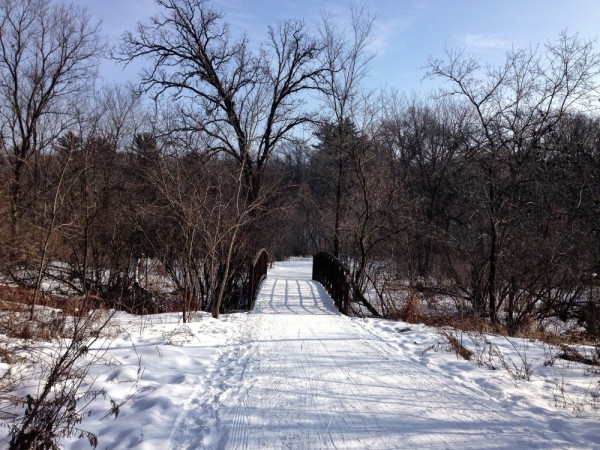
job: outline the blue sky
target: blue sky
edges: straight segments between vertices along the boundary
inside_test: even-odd
[[[366,0],[366,5],[375,17],[373,50],[378,54],[372,62],[367,84],[371,88],[388,87],[407,93],[427,94],[432,88],[432,82],[422,81],[425,72],[422,68],[430,55],[441,56],[445,48],[464,48],[481,59],[492,63],[501,61],[504,54],[511,46],[522,47],[539,45],[555,39],[561,31],[567,30],[569,34],[578,33],[583,39],[595,39],[600,33],[600,0]],[[211,4],[223,11],[233,30],[246,31],[251,41],[257,43],[264,39],[268,25],[287,18],[303,19],[311,26],[319,20],[322,11],[326,11],[342,23],[349,18],[350,2],[345,0],[214,0]],[[134,27],[135,23],[159,12],[153,0],[74,0],[75,4],[85,6],[93,17],[102,19],[104,32],[112,44],[116,43],[123,32]],[[103,65],[101,72],[106,81],[119,81],[134,80],[135,67],[123,72],[120,67],[108,63]]]

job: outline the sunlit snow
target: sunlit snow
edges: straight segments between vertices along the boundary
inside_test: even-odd
[[[506,354],[506,361],[517,369],[524,356],[531,366],[531,380],[517,379],[511,371],[501,367],[493,370],[457,358],[455,354],[443,350],[441,335],[433,328],[384,320],[351,318],[340,315],[321,286],[311,280],[311,259],[295,259],[273,265],[263,285],[254,312],[226,315],[217,321],[205,315],[191,324],[180,324],[178,315],[135,317],[123,314],[116,317],[122,330],[102,359],[104,363],[94,367],[95,384],[104,388],[113,400],[123,402],[118,418],[106,417],[106,401],[96,400],[80,427],[98,434],[98,449],[237,449],[289,449],[500,448],[592,448],[600,446],[600,424],[597,411],[590,408],[575,409],[557,397],[556,386],[562,381],[584,384],[598,378],[586,378],[583,366],[572,365],[544,367],[548,349],[539,344],[490,336],[491,343]],[[62,442],[71,449],[90,448],[85,439]]]

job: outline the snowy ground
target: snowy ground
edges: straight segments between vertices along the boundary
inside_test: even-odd
[[[436,329],[381,320],[350,318],[339,315],[321,286],[310,280],[311,260],[293,260],[271,268],[252,313],[228,315],[217,321],[204,316],[199,322],[183,325],[172,314],[139,319],[124,315],[119,317],[124,330],[103,357],[105,363],[94,368],[96,381],[117,402],[126,400],[117,418],[104,418],[106,403],[97,399],[81,427],[99,435],[98,449],[227,449],[412,448],[600,448],[600,425],[598,412],[587,404],[599,377],[587,374],[583,365],[556,362],[545,366],[553,350],[534,343],[497,337],[464,336],[464,343],[477,353],[470,363],[445,350],[445,342]],[[65,442],[66,448],[81,449],[90,448],[84,439]]]

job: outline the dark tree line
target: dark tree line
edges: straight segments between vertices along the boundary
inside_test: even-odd
[[[516,331],[535,320],[553,316],[576,317],[598,330],[598,301],[600,189],[599,121],[595,108],[599,59],[593,44],[565,34],[544,47],[509,52],[503,65],[489,69],[463,52],[448,52],[443,59],[430,59],[427,75],[441,81],[442,89],[428,100],[406,99],[396,94],[367,92],[361,84],[368,70],[373,20],[364,9],[354,9],[351,27],[342,30],[327,16],[314,33],[303,21],[289,20],[269,28],[264,44],[253,46],[245,35],[235,35],[208,0],[159,0],[160,14],[124,36],[118,57],[125,63],[141,59],[147,64],[135,92],[117,86],[95,87],[95,70],[102,56],[98,26],[81,10],[52,4],[49,0],[5,1],[0,2],[1,59],[0,64],[0,199],[1,272],[4,279],[33,289],[31,315],[43,289],[52,288],[137,312],[179,309],[186,318],[196,309],[218,312],[244,308],[246,267],[257,248],[266,247],[278,258],[327,249],[351,267],[356,311],[397,317],[407,297],[451,300],[459,312]],[[305,106],[307,94],[320,99],[320,115]],[[172,292],[162,294],[158,281],[168,279]],[[309,128],[312,134],[303,141],[297,131]]]
[[[9,280],[36,289],[31,305],[32,316],[39,291],[52,278],[68,293],[99,296],[104,300],[157,309],[156,301],[139,285],[140,264],[153,260],[176,287],[181,310],[208,308],[216,317],[222,309],[240,308],[246,264],[268,233],[262,225],[271,209],[280,207],[265,168],[274,150],[297,127],[311,120],[302,107],[304,92],[316,89],[327,68],[320,58],[325,43],[309,35],[305,23],[292,19],[269,29],[266,42],[252,52],[246,37],[233,37],[221,13],[204,0],[157,1],[163,12],[123,37],[120,57],[125,63],[143,57],[151,64],[141,78],[138,93],[126,94],[121,88],[107,88],[103,94],[93,92],[94,70],[101,56],[98,29],[82,9],[53,4],[48,0],[10,1],[2,2],[2,104],[3,196],[10,220],[1,225],[8,249],[2,256],[3,272]],[[149,94],[156,107],[152,116],[140,107],[139,93]]]
[[[393,315],[402,303],[402,292],[427,298],[452,298],[460,311],[507,327],[511,333],[546,317],[578,318],[597,331],[599,240],[598,118],[592,113],[599,59],[591,45],[564,35],[541,51],[508,53],[505,66],[482,73],[477,62],[461,54],[450,53],[445,60],[430,61],[430,74],[447,79],[449,87],[429,102],[386,99],[375,124],[361,130],[349,119],[342,130],[329,123],[321,126],[316,133],[317,144],[307,162],[304,180],[310,201],[300,200],[299,213],[316,219],[305,232],[308,253],[325,248],[340,255],[352,270],[355,288],[375,302],[382,315]]]

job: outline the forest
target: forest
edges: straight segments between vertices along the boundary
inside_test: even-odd
[[[421,98],[387,90],[373,91],[363,85],[372,60],[373,18],[365,7],[353,7],[351,23],[344,27],[326,17],[316,27],[295,19],[271,25],[265,42],[256,43],[229,28],[226,15],[206,0],[157,0],[162,12],[122,36],[119,47],[108,52],[100,24],[81,8],[47,0],[1,0],[0,7],[0,298],[4,300],[20,297],[33,321],[37,305],[75,301],[78,308],[113,308],[141,314],[181,310],[185,322],[195,310],[210,311],[214,315],[247,308],[247,270],[258,249],[265,248],[273,260],[328,251],[349,267],[355,300],[351,313],[405,319],[483,323],[514,335],[554,317],[577,320],[590,336],[600,336],[600,118],[598,114],[600,59],[596,43],[565,32],[542,46],[508,50],[502,64],[491,66],[459,49],[449,49],[429,58],[423,75],[439,82],[439,90]],[[97,68],[105,57],[144,67],[134,85],[101,85]]]

